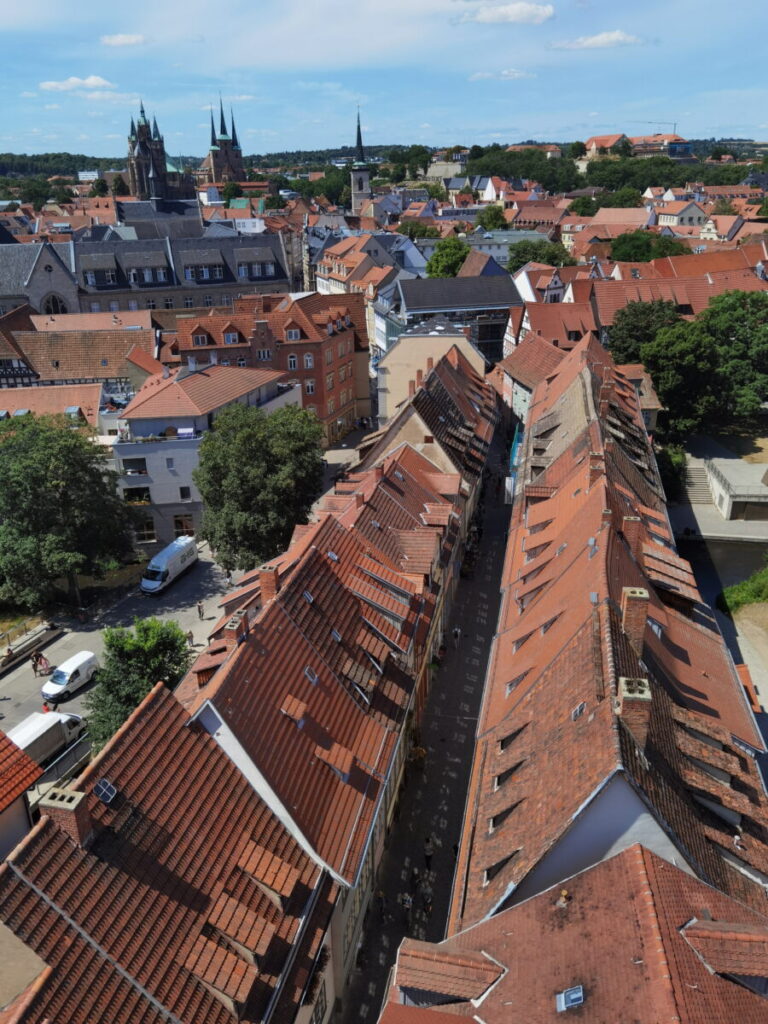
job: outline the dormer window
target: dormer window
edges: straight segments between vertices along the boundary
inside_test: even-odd
[[[196,346],[204,346],[208,344],[208,338],[207,334],[194,334],[193,337],[193,344]]]
[[[239,338],[239,334],[235,331],[224,332],[224,343],[227,345],[233,345],[238,344]]]
[[[286,330],[286,341],[296,341],[300,340],[301,336],[301,332],[298,328],[294,328]]]
[[[139,279],[139,274],[137,268],[130,268],[128,274],[129,283],[134,284],[138,283]]]
[[[327,333],[329,336],[333,335],[334,331],[333,323],[330,321],[327,325]]]

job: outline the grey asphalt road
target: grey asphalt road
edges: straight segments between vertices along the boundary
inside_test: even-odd
[[[103,650],[103,630],[105,626],[131,626],[137,617],[153,617],[177,621],[185,632],[192,631],[199,651],[208,632],[220,617],[219,603],[227,589],[223,570],[213,562],[207,546],[202,546],[198,561],[192,569],[174,582],[166,591],[154,597],[143,596],[137,589],[123,598],[99,618],[67,631],[57,640],[44,649],[52,668],[80,650],[90,650],[100,655]],[[31,664],[25,663],[0,678],[0,728],[7,732],[30,714],[42,708],[41,688],[44,680],[33,676]],[[87,687],[59,706],[58,710],[82,714]],[[198,600],[204,603],[205,619],[200,621],[196,607]]]

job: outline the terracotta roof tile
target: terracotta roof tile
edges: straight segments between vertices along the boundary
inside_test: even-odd
[[[42,773],[42,769],[4,733],[0,732],[0,812],[4,812],[28,789],[33,785]]]
[[[284,379],[287,375],[281,371],[244,367],[214,365],[196,371],[180,370],[166,378],[159,374],[148,379],[123,412],[123,417],[127,419],[152,419],[160,417],[196,417],[213,411],[260,388]]]

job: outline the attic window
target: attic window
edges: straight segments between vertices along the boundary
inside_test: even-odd
[[[108,364],[108,359],[104,358],[101,361],[101,365],[102,367],[106,367]]]
[[[376,520],[372,520],[371,523],[372,527],[376,529],[382,529],[381,524]]]
[[[572,710],[571,715],[571,720],[575,721],[583,715],[586,710],[587,706],[585,702],[581,702]]]
[[[303,597],[308,604],[313,604],[314,600],[313,596],[309,590],[303,590]]]
[[[490,867],[485,870],[484,877],[484,885],[489,884],[509,862],[515,855],[517,851],[516,851],[507,855]]]
[[[656,620],[650,617],[647,618],[648,624],[651,628],[657,637],[661,638],[663,630],[662,624]]]
[[[515,641],[513,646],[513,650],[515,653],[521,649],[521,648],[527,641],[532,635],[532,631],[524,636]]]
[[[527,722],[512,732],[503,737],[499,742],[499,751],[501,752],[505,751],[524,730],[528,724]]]
[[[315,670],[310,666],[306,666],[304,670],[304,674],[307,679],[315,686],[318,682],[319,678]]]
[[[489,820],[489,832],[493,832],[494,830],[502,825],[522,801],[517,801],[494,815]]]
[[[395,477],[401,481],[404,481],[404,477],[403,475],[399,470],[395,470],[394,475]]]
[[[506,688],[506,696],[509,696],[518,685],[524,680],[528,673],[528,670],[526,670],[511,681],[507,683]]]
[[[198,346],[204,346],[208,344],[208,338],[206,334],[197,334],[193,336],[193,345]]]
[[[339,562],[339,557],[334,551],[330,550],[327,553],[327,557],[334,562]]]
[[[336,643],[342,643],[342,636],[336,629],[332,629],[332,637]]]
[[[379,661],[368,652],[366,651],[366,655],[369,659],[378,673],[381,674],[383,673],[383,668]]]
[[[540,632],[543,636],[554,624],[559,616],[560,615],[556,615],[546,622],[540,627]]]
[[[494,790],[497,790],[503,786],[516,771],[520,768],[524,761],[521,760],[511,767],[505,770],[496,776],[494,782]]]
[[[585,999],[584,994],[583,986],[579,985],[567,989],[562,992],[556,994],[556,1008],[557,1012],[563,1012],[583,1005]]]

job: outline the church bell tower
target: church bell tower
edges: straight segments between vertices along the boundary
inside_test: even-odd
[[[362,140],[359,109],[358,108],[357,121],[357,131],[354,161],[352,165],[350,182],[352,214],[358,217],[365,204],[372,196],[370,185],[371,170],[366,163]]]

